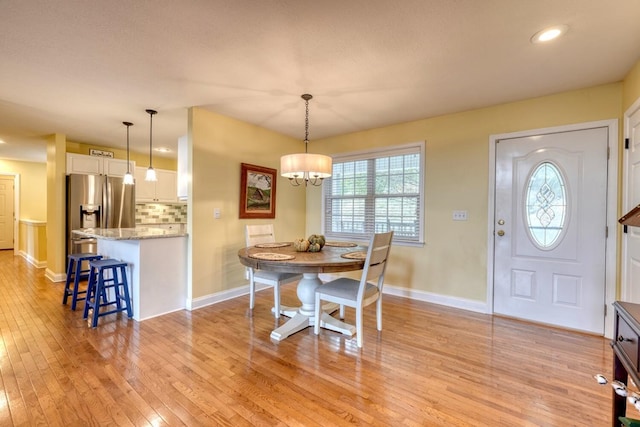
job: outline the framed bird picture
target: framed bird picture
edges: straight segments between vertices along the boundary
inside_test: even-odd
[[[265,167],[241,163],[241,178],[240,199],[239,218],[275,218],[276,200],[276,192],[277,170]]]

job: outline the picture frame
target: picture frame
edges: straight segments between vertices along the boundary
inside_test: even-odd
[[[275,218],[276,208],[276,195],[277,173],[276,169],[269,168],[245,163],[241,163],[240,197],[239,218],[246,219]]]

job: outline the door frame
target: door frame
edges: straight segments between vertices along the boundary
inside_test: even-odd
[[[499,140],[514,138],[528,137],[545,134],[583,130],[604,127],[608,127],[608,137],[609,157],[607,163],[607,193],[606,210],[608,234],[605,250],[605,303],[607,308],[605,316],[604,337],[611,338],[613,334],[613,309],[611,305],[615,301],[616,291],[616,249],[618,245],[619,234],[618,221],[618,182],[619,144],[618,119],[588,122],[508,133],[491,135],[489,139],[489,163],[487,253],[487,312],[493,314],[494,275],[495,211],[496,145]]]
[[[628,244],[627,237],[623,235],[621,241],[621,265],[620,296],[623,300],[629,297],[629,289],[627,277],[628,249]],[[629,202],[627,195],[627,189],[631,178],[629,172],[629,150],[624,149],[623,154],[622,191],[623,202],[621,207],[623,210],[623,214],[626,213]],[[624,123],[623,121],[624,130],[623,141],[630,137],[629,121],[630,117],[640,109],[640,97],[624,112]]]
[[[14,182],[14,214],[13,223],[14,237],[14,241],[13,245],[14,255],[19,255],[19,247],[20,243],[19,236],[20,200],[20,175],[16,173],[0,173],[0,176],[7,177],[12,177]]]

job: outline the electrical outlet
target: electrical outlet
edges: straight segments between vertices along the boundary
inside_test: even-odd
[[[220,208],[214,208],[214,219],[220,219],[221,215],[221,211]]]
[[[455,221],[466,221],[468,218],[467,211],[465,210],[454,210],[453,212],[452,219]]]

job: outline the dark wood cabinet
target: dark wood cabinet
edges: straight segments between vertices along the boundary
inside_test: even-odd
[[[614,352],[614,362],[613,369],[614,379],[627,384],[629,376],[637,386],[640,386],[639,375],[639,362],[638,357],[639,353],[640,333],[640,304],[631,303],[618,301],[613,304],[615,311],[614,339],[612,340],[611,345]],[[626,398],[618,395],[613,390],[613,414],[612,425],[615,427],[621,425],[618,417],[625,416],[626,410]]]

